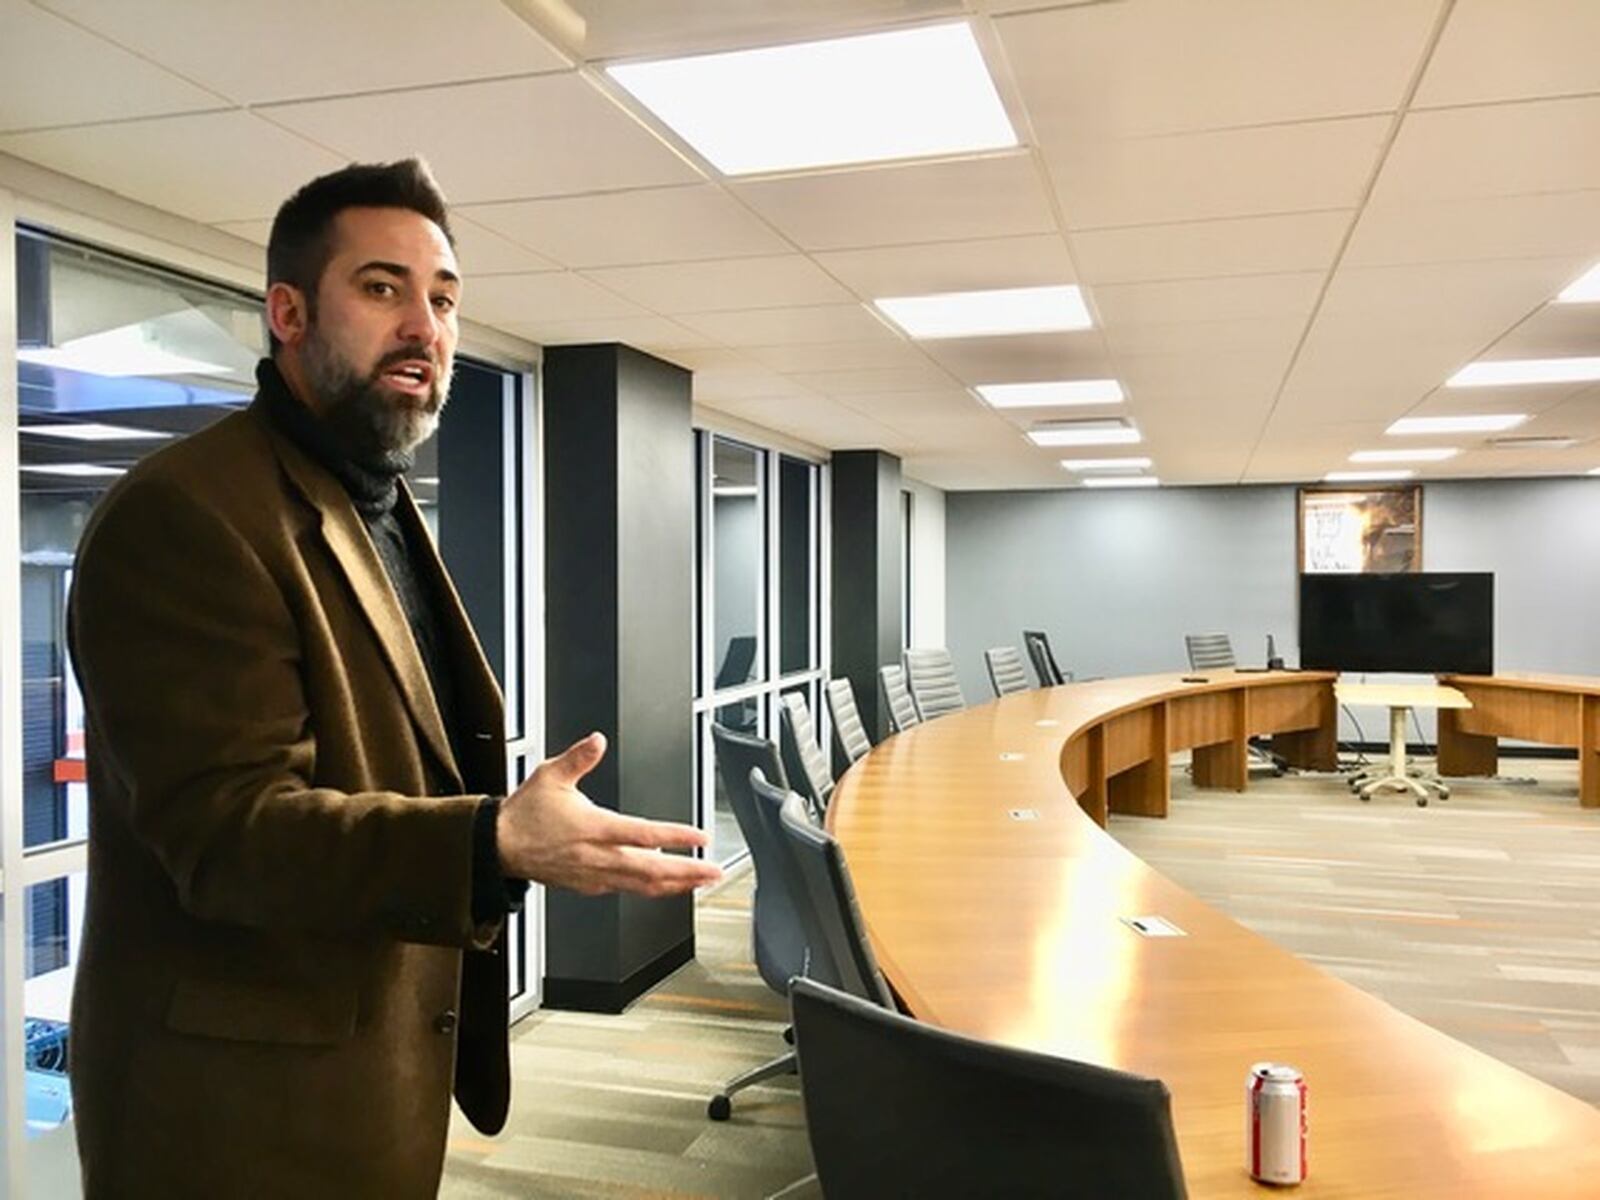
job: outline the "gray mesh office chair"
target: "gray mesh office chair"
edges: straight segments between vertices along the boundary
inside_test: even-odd
[[[1104,1200],[1185,1200],[1187,1193],[1171,1118],[1170,1093],[1159,1080],[972,1039],[912,1020],[862,999],[802,978],[792,985],[791,1003],[808,1131],[821,1191],[829,1197],[1080,1197]]]
[[[919,724],[921,720],[906,683],[906,675],[903,667],[896,665],[880,666],[879,679],[891,726],[894,733],[902,733]]]
[[[949,652],[943,648],[914,648],[905,650],[904,658],[909,688],[921,720],[926,721],[965,708],[965,702]]]
[[[825,812],[834,784],[829,766],[818,743],[814,724],[804,695],[796,691],[781,695],[780,722],[780,737],[785,769],[791,784],[811,803],[813,812],[819,816]]]
[[[750,851],[756,874],[752,937],[755,962],[763,981],[776,993],[786,996],[790,978],[805,973],[809,958],[805,921],[800,911],[802,886],[776,816],[764,816],[750,784],[751,770],[760,770],[767,778],[786,781],[777,746],[769,740],[711,724],[717,769],[736,819]],[[713,1120],[726,1120],[731,1112],[731,1095],[742,1089],[796,1069],[792,1050],[728,1082],[707,1106]]]
[[[1014,646],[1003,646],[984,650],[985,663],[992,689],[997,697],[1026,690],[1030,687],[1020,654]]]
[[[1195,671],[1231,669],[1237,664],[1229,636],[1225,633],[1206,634],[1190,634],[1185,636],[1186,649],[1191,669]]]
[[[1024,630],[1023,635],[1025,645],[1041,687],[1058,686],[1073,680],[1072,672],[1063,672],[1054,657],[1047,634],[1042,631]]]
[[[834,741],[839,751],[848,762],[855,763],[871,749],[872,744],[863,724],[855,701],[852,684],[847,676],[829,681],[825,686],[826,701],[831,715]]]

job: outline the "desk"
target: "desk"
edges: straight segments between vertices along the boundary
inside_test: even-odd
[[[1369,801],[1376,792],[1386,789],[1413,792],[1419,806],[1427,806],[1429,790],[1435,791],[1443,798],[1448,798],[1448,787],[1434,778],[1408,772],[1407,761],[1405,718],[1408,710],[1427,707],[1445,711],[1471,709],[1472,703],[1462,692],[1450,686],[1436,685],[1341,683],[1335,684],[1335,695],[1342,705],[1383,705],[1390,709],[1390,760],[1387,774],[1358,775],[1351,783],[1363,801]]]
[[[1441,712],[1438,738],[1441,775],[1493,775],[1497,768],[1497,737],[1507,737],[1577,749],[1579,758],[1579,796],[1582,807],[1600,807],[1600,679],[1563,675],[1510,672],[1492,676],[1442,675],[1439,682],[1458,688],[1473,702],[1470,712]]]
[[[1184,685],[1177,675],[1111,680],[1020,693],[926,723],[880,744],[840,778],[828,819],[847,852],[868,933],[891,982],[918,1018],[980,1038],[1156,1076],[1171,1087],[1176,1131],[1192,1197],[1267,1197],[1243,1169],[1243,1088],[1248,1065],[1263,1058],[1291,1062],[1305,1070],[1310,1089],[1310,1178],[1293,1196],[1358,1200],[1490,1200],[1594,1197],[1600,1173],[1600,1111],[1437,1032],[1250,932],[1154,871],[1098,827],[1104,808],[1165,796],[1151,779],[1166,776],[1169,746],[1211,745],[1227,786],[1243,786],[1244,750],[1235,733],[1287,731],[1303,750],[1332,735],[1332,676],[1210,673],[1208,685]],[[1187,932],[1187,938],[1143,938],[1119,918],[1158,913]]]

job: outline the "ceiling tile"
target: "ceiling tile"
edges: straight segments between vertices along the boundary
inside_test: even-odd
[[[1537,310],[1519,325],[1493,344],[1484,356],[1495,359],[1582,356],[1600,356],[1600,304],[1552,304]]]
[[[1044,154],[1070,229],[1085,229],[1354,207],[1360,202],[1379,156],[1391,120],[1385,116],[1170,136],[1073,143],[1043,143]]]
[[[1413,108],[1600,92],[1600,59],[1594,52],[1600,44],[1600,6],[1587,0],[1457,0],[1413,101]]]
[[[1099,331],[935,340],[921,343],[927,355],[965,384],[1104,378],[1113,374],[1112,364]]]
[[[1331,264],[1354,212],[1321,212],[1079,232],[1072,236],[1073,252],[1083,278],[1093,284],[1191,279],[1218,276],[1262,274],[1327,269]]]
[[[274,121],[356,160],[381,161],[419,154],[427,159],[442,187],[455,204],[495,201],[694,182],[700,174],[631,116],[577,74],[565,73],[266,107],[259,109]]]
[[[1220,351],[1261,349],[1291,350],[1305,330],[1305,317],[1251,317],[1220,320],[1193,319],[1188,321],[1132,324],[1106,328],[1106,341],[1113,355],[1117,357],[1213,350]]]
[[[917,295],[944,292],[1073,283],[1077,277],[1063,240],[1056,233],[970,241],[947,242],[816,253],[815,259],[822,267],[863,298]]]
[[[586,272],[588,277],[646,307],[662,313],[690,313],[721,310],[810,305],[852,301],[853,296],[804,255],[792,254],[777,256],[597,269]]]
[[[954,386],[949,374],[927,360],[915,366],[856,369],[833,369],[832,363],[822,360],[814,364],[821,369],[789,372],[789,377],[822,394],[838,397],[852,397],[877,394],[922,392],[930,388],[949,388]]]
[[[569,64],[499,0],[303,0],[275,0],[270,4],[209,4],[201,12],[188,0],[41,0],[47,6],[150,59],[239,102],[253,104],[291,98],[333,95],[562,69]],[[281,47],[274,53],[249,52],[258,47]]]
[[[918,345],[902,338],[883,341],[793,345],[757,345],[748,347],[744,352],[749,358],[773,369],[786,372],[813,370],[822,367],[841,370],[903,367],[914,369],[928,361]]]
[[[1103,4],[1000,17],[995,22],[1041,138],[1048,140],[1087,132],[1120,136],[1284,122],[1397,109],[1425,46],[1437,8],[1436,0],[1304,0],[1288,5],[1271,0],[1145,0],[1137,4]]]
[[[778,254],[791,247],[728,194],[711,184],[685,186],[464,207],[473,219],[570,267],[595,267]]]
[[[502,327],[510,331],[522,330],[521,337],[535,326],[546,323],[651,316],[640,307],[571,272],[543,272],[545,273],[489,276],[472,281],[463,296],[463,315],[477,321]]]
[[[804,345],[848,341],[879,341],[897,338],[896,334],[859,304],[765,309],[684,315],[683,323],[723,343],[734,346]]]
[[[498,327],[517,336],[547,345],[617,342],[651,353],[660,354],[677,362],[677,352],[709,345],[710,340],[666,318],[653,316],[621,316],[571,320],[547,320],[528,322],[499,322]]]
[[[1538,257],[1571,254],[1587,259],[1600,257],[1600,190],[1592,190],[1451,199],[1429,198],[1413,200],[1396,199],[1392,189],[1365,208],[1341,262],[1361,266],[1481,259]]]
[[[1144,283],[1099,284],[1091,292],[1093,303],[1108,330],[1140,325],[1187,321],[1231,320],[1249,318],[1290,318],[1308,315],[1317,298],[1325,275],[1320,270],[1284,273]]]
[[[468,280],[489,275],[558,270],[560,265],[474,222],[460,211],[451,211],[450,223],[464,277]]]
[[[804,249],[825,250],[999,237],[1053,231],[1054,225],[1045,193],[1030,155],[1013,154],[792,176],[735,184],[733,190]]]
[[[23,0],[0,0],[0,117],[0,132],[214,109],[226,106],[226,100]]]
[[[861,414],[839,402],[825,397],[812,397],[799,401],[787,395],[764,398],[720,401],[712,406],[744,419],[828,449],[881,449],[895,453],[906,440],[903,435]]]
[[[344,160],[251,114],[235,111],[148,119],[0,137],[0,153],[11,154],[148,204],[207,224],[269,218],[288,196],[311,178],[343,166]]]

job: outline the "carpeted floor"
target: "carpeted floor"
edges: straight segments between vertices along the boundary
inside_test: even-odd
[[[1537,786],[1500,781],[1460,783],[1450,800],[1421,809],[1397,796],[1360,803],[1333,776],[1254,777],[1248,794],[1196,792],[1180,764],[1174,766],[1172,815],[1168,821],[1113,817],[1111,832],[1147,861],[1199,896],[1303,957],[1468,1043],[1591,1102],[1600,1102],[1600,814],[1577,807],[1576,762],[1506,759],[1507,775],[1537,777]],[[523,1197],[605,1198],[819,1196],[811,1172],[797,1082],[786,1076],[736,1096],[732,1121],[707,1121],[704,1103],[723,1081],[781,1052],[782,1009],[749,960],[749,923],[753,876],[743,867],[697,909],[698,958],[619,1018],[538,1012],[513,1031],[513,1111],[506,1132],[486,1140],[457,1116],[441,1196],[453,1200]]]

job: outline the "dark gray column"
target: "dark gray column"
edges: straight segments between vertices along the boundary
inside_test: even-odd
[[[694,506],[689,372],[624,346],[608,344],[552,348],[544,359],[545,557],[547,752],[554,753],[594,729],[608,735],[610,752],[582,787],[595,802],[620,813],[688,822],[693,821],[691,652]],[[547,895],[544,1002],[547,1007],[616,1012],[694,955],[692,896],[653,901],[629,896],[586,897],[554,889]]]
[[[899,458],[881,451],[838,451],[831,457],[831,527],[832,549],[831,669],[833,677],[850,678],[864,725],[875,742],[890,731],[877,684],[877,667],[899,662],[902,648],[901,609],[901,467]]]

